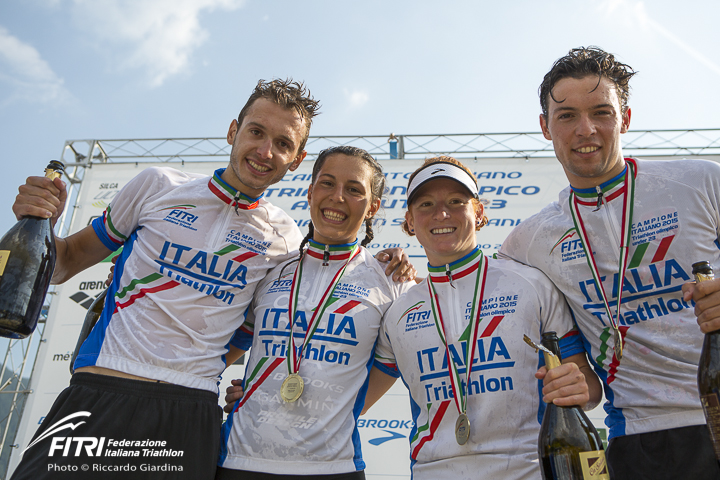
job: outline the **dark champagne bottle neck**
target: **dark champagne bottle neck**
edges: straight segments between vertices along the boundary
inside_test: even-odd
[[[51,220],[37,217],[25,217],[15,224],[0,240],[0,335],[12,338],[24,338],[31,334],[37,325],[55,265],[55,242]],[[46,176],[54,179],[62,174],[64,167],[61,162],[51,161],[46,170]]]
[[[52,179],[59,178],[64,172],[64,164],[56,160],[51,160],[45,170],[45,176]]]
[[[55,160],[51,160],[45,169],[45,177],[50,178],[52,181],[56,178],[60,178],[64,172],[64,165],[62,162]],[[23,220],[28,219],[28,220],[48,222],[52,229],[52,219],[48,218],[34,216],[30,215],[23,217]]]
[[[715,277],[712,265],[707,261],[703,261],[692,264],[692,268],[693,268],[692,272],[695,278],[696,283],[700,283],[705,281],[714,280]],[[706,336],[714,337],[710,341],[720,344],[720,330],[715,331],[706,333]]]

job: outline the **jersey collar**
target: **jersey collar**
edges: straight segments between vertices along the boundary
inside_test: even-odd
[[[615,177],[610,179],[599,186],[605,201],[610,201],[620,196],[625,191],[624,184],[625,177],[628,171],[627,162],[633,162],[635,169],[635,175],[637,178],[637,162],[631,158],[625,158],[626,165],[621,173]],[[595,206],[598,202],[598,197],[599,193],[596,187],[582,189],[569,186],[575,194],[579,204],[587,206]]]
[[[252,198],[235,189],[222,180],[221,175],[226,169],[222,168],[215,171],[208,183],[209,189],[221,200],[230,206],[245,210],[250,210],[254,209],[259,205],[259,201],[263,196],[264,194],[256,198]]]
[[[306,253],[311,257],[323,260],[326,247],[329,252],[329,261],[344,261],[348,259],[353,252],[358,243],[357,238],[353,243],[336,245],[326,245],[310,239],[308,242],[308,246]]]
[[[476,271],[482,256],[482,252],[478,245],[469,254],[458,260],[447,265],[439,266],[433,266],[428,263],[428,271],[434,283],[441,283],[450,281],[447,272],[449,271],[453,280],[457,280]]]

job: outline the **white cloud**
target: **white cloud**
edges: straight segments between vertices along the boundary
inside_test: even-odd
[[[365,105],[369,100],[369,96],[367,92],[361,90],[357,90],[349,91],[348,89],[344,89],[345,96],[349,103],[352,108],[359,108]]]
[[[2,100],[6,103],[10,101],[20,99],[40,103],[63,102],[71,97],[63,85],[63,79],[56,74],[35,48],[14,36],[5,28],[0,25],[0,81],[11,85],[13,92],[10,97]]]
[[[117,61],[121,69],[141,69],[146,71],[151,86],[161,86],[168,77],[183,72],[188,66],[191,54],[206,41],[209,35],[200,25],[199,17],[202,12],[216,9],[233,10],[241,7],[245,0],[74,0],[75,14],[82,19],[79,25],[92,25],[93,35],[103,43],[115,44],[128,48]]]

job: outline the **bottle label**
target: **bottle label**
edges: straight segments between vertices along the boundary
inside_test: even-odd
[[[2,276],[4,272],[8,260],[10,255],[10,251],[8,250],[0,250],[0,276]]]
[[[580,452],[579,454],[584,480],[608,480],[610,479],[606,462],[605,455],[603,450],[597,450],[599,451]]]
[[[700,397],[710,433],[715,453],[717,458],[720,459],[720,399],[716,393],[710,393]]]

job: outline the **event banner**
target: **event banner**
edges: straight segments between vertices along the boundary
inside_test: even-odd
[[[70,383],[70,362],[87,309],[93,300],[103,289],[110,267],[109,260],[84,271],[55,289],[44,334],[30,384],[31,389],[15,442],[20,447],[14,450],[9,467],[13,471],[23,451],[59,393]],[[513,227],[555,199],[568,182],[559,164],[554,158],[529,159],[502,159],[462,160],[477,177],[489,224],[478,233],[478,242],[486,254],[493,255]],[[358,425],[363,442],[362,449],[367,466],[366,475],[372,479],[409,478],[409,436],[412,426],[409,400],[402,382],[397,382],[390,392],[361,418]],[[416,239],[407,235],[400,228],[406,213],[406,188],[410,174],[421,164],[423,160],[387,160],[384,164],[387,186],[382,208],[374,222],[375,238],[368,247],[374,254],[385,248],[400,247],[406,251],[422,277],[427,274],[425,254]],[[126,183],[144,168],[169,164],[109,164],[94,164],[86,170],[76,205],[70,231],[77,232],[103,213],[114,197]],[[294,172],[288,172],[281,182],[267,189],[264,198],[288,212],[305,234],[310,218],[306,194],[311,180],[313,162],[306,161]],[[225,162],[186,163],[173,163],[171,168],[210,175],[214,170],[227,166]],[[221,403],[230,379],[243,377],[243,366],[234,364],[225,371],[219,390]],[[603,412],[596,410],[594,421],[598,427],[602,427]],[[362,230],[358,238],[365,237]]]

